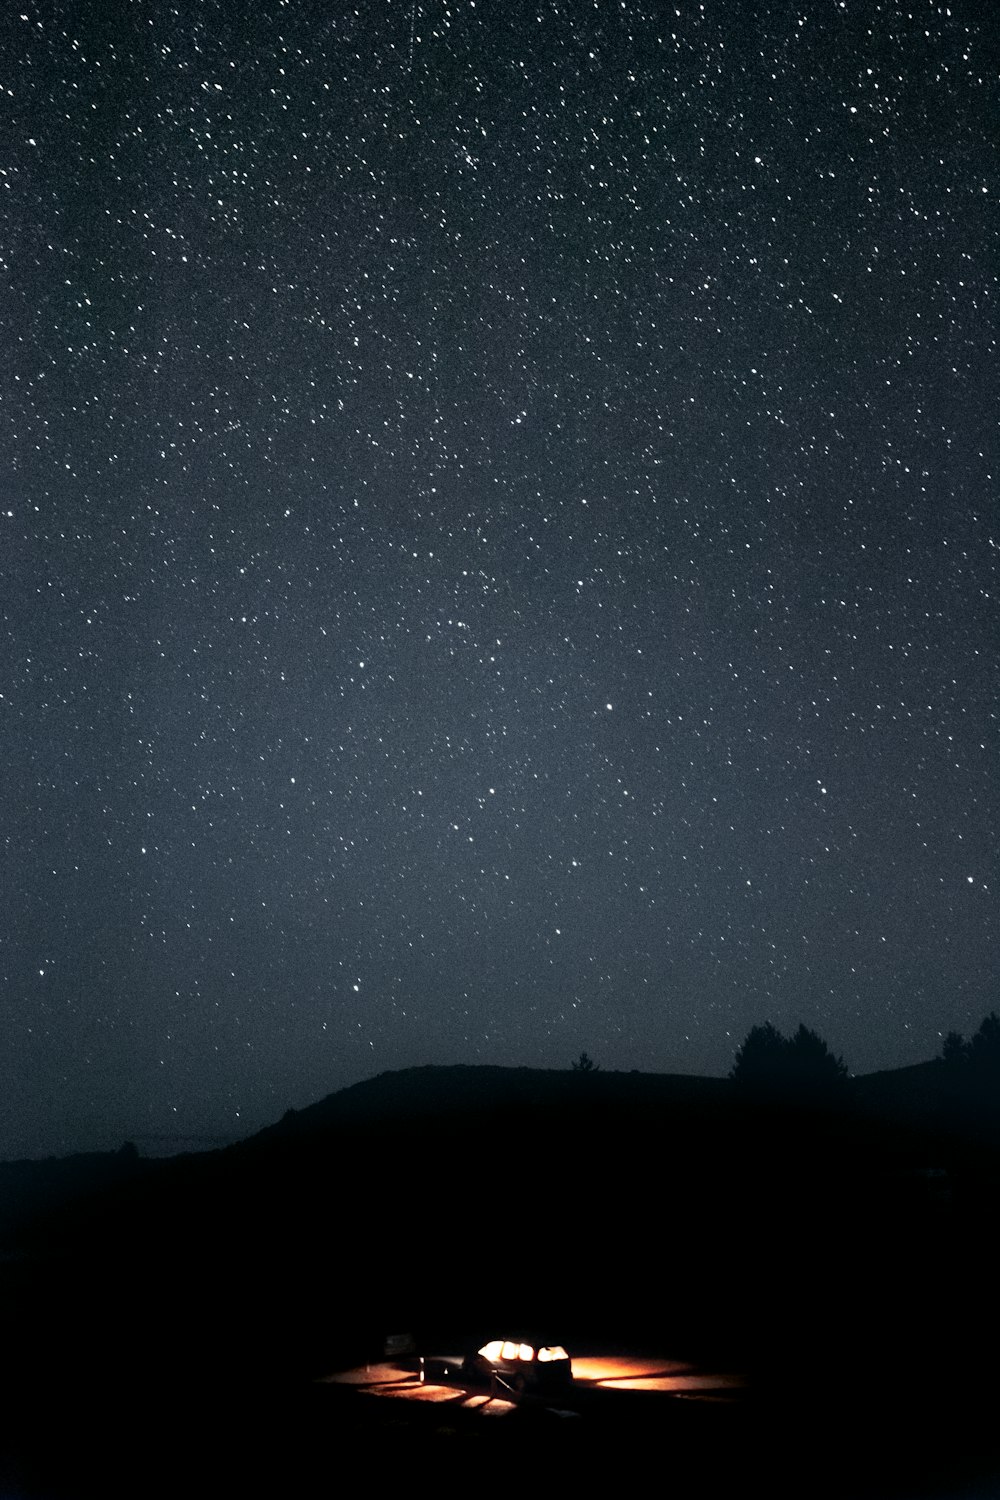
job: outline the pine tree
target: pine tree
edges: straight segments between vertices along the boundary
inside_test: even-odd
[[[729,1077],[743,1093],[762,1099],[807,1101],[826,1100],[840,1092],[848,1077],[848,1069],[842,1058],[835,1055],[819,1035],[802,1024],[791,1038],[785,1037],[769,1022],[753,1027],[738,1051]]]
[[[574,1072],[585,1073],[595,1072],[600,1070],[600,1065],[595,1063],[590,1057],[586,1051],[582,1051],[578,1059],[571,1064],[571,1067]]]

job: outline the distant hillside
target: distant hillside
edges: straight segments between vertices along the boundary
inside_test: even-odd
[[[8,1245],[26,1223],[77,1203],[85,1208],[95,1193],[130,1187],[138,1177],[165,1183],[241,1179],[261,1157],[322,1150],[324,1141],[342,1140],[355,1162],[365,1153],[385,1148],[396,1161],[414,1152],[445,1151],[455,1163],[483,1148],[502,1151],[492,1170],[500,1171],[515,1148],[537,1157],[574,1146],[604,1160],[620,1149],[630,1163],[656,1140],[668,1140],[673,1155],[682,1141],[685,1160],[695,1164],[717,1156],[721,1170],[742,1154],[748,1116],[727,1079],[675,1074],[430,1065],[379,1074],[285,1115],[247,1140],[195,1157],[184,1155],[153,1162],[126,1152],[82,1155],[49,1160],[0,1163],[0,1245]],[[918,1139],[969,1130],[971,1121],[957,1110],[940,1062],[930,1062],[850,1079],[844,1095],[844,1120],[859,1129]],[[687,1170],[675,1159],[673,1171]]]
[[[13,1248],[21,1231],[35,1219],[76,1202],[84,1202],[103,1189],[131,1182],[148,1169],[148,1164],[133,1151],[123,1147],[119,1152],[101,1153],[82,1153],[60,1158],[0,1162],[0,1248]]]
[[[138,1178],[158,1185],[143,1192],[143,1200],[169,1196],[171,1183],[240,1181],[263,1156],[290,1161],[340,1140],[351,1158],[350,1174],[366,1153],[385,1151],[395,1164],[415,1154],[445,1153],[457,1166],[484,1149],[500,1153],[491,1170],[501,1173],[515,1151],[527,1152],[535,1165],[551,1152],[588,1152],[598,1161],[623,1155],[626,1171],[658,1141],[671,1150],[673,1172],[695,1171],[710,1158],[727,1174],[757,1127],[726,1079],[675,1074],[430,1065],[379,1074],[286,1115],[248,1139],[217,1150],[151,1161],[126,1151],[0,1164],[0,1246],[9,1245],[26,1223],[77,1203],[85,1210],[95,1194],[131,1188]],[[869,1155],[875,1139],[896,1150],[911,1138],[917,1151],[930,1140],[993,1139],[996,1125],[965,1108],[937,1060],[849,1079],[840,1116],[848,1133],[860,1131]]]
[[[225,1147],[152,1160],[126,1151],[0,1163],[0,1248],[14,1248],[25,1229],[35,1221],[66,1226],[87,1220],[121,1198],[115,1189],[127,1190],[123,1202],[145,1205],[170,1199],[176,1184],[241,1181],[262,1151],[312,1150],[318,1141],[338,1136],[346,1140],[390,1138],[404,1150],[408,1130],[416,1129],[424,1136],[442,1130],[466,1141],[472,1136],[509,1140],[517,1132],[558,1133],[559,1120],[597,1111],[609,1118],[631,1119],[638,1127],[641,1118],[681,1112],[691,1118],[711,1115],[724,1108],[729,1090],[725,1080],[676,1075],[563,1071],[477,1066],[424,1067],[387,1072],[335,1093],[303,1109],[288,1111],[283,1118],[246,1140]]]
[[[939,1060],[935,1059],[897,1069],[879,1071],[852,1079],[852,1089],[859,1108],[902,1119],[924,1118],[930,1119],[940,1108],[946,1092],[946,1077]]]
[[[618,1112],[643,1111],[720,1112],[725,1115],[733,1107],[733,1092],[729,1079],[681,1074],[558,1070],[462,1065],[444,1066],[429,1065],[384,1073],[334,1093],[300,1110],[289,1110],[280,1120],[257,1133],[251,1140],[269,1141],[352,1125],[369,1127],[415,1119],[516,1111],[521,1108],[535,1112],[574,1109],[584,1098],[590,1106]],[[953,1081],[937,1059],[897,1069],[883,1070],[847,1080],[841,1110],[850,1115],[914,1128],[939,1128],[956,1095]]]
[[[337,1092],[301,1110],[289,1110],[282,1119],[250,1139],[269,1142],[345,1127],[396,1127],[408,1121],[464,1116],[471,1118],[498,1114],[515,1118],[518,1110],[557,1114],[586,1102],[588,1107],[621,1110],[709,1110],[723,1107],[730,1094],[727,1080],[694,1076],[594,1071],[584,1074],[568,1070],[544,1070],[490,1066],[427,1066],[390,1071]]]
[[[899,1069],[881,1071],[852,1080],[853,1108],[858,1118],[930,1137],[954,1150],[1000,1148],[1000,1082],[988,1073],[968,1076],[937,1059]]]
[[[875,1326],[889,1349],[911,1326],[914,1306],[945,1306],[947,1289],[986,1264],[1000,1152],[944,1132],[939,1071],[933,1065],[849,1081],[839,1109],[750,1104],[725,1080],[675,1075],[431,1066],[383,1074],[294,1112],[245,1141],[221,1150],[151,1163],[103,1163],[92,1190],[43,1205],[32,1230],[34,1287],[8,1296],[22,1311],[29,1340],[36,1322],[80,1347],[120,1348],[120,1361],[141,1361],[148,1349],[186,1369],[192,1355],[224,1369],[303,1369],[330,1358],[330,1348],[370,1348],[382,1329],[532,1325],[668,1331],[672,1340],[730,1344],[759,1359],[815,1357],[816,1328],[800,1314],[818,1298],[839,1338],[871,1338]]]

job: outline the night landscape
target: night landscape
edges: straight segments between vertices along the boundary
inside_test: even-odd
[[[750,1474],[771,1493],[987,1496],[999,1481],[995,1206],[1000,1173],[1000,1022],[990,1017],[973,1041],[921,1066],[849,1080],[823,1045],[779,1063],[748,1041],[729,1079],[603,1071],[584,1055],[566,1071],[457,1066],[390,1072],[324,1099],[230,1148],[155,1160],[131,1151],[4,1165],[5,1495],[100,1493],[326,1493],[344,1468],[400,1480],[527,1463],[556,1478],[620,1477],[633,1462],[665,1466],[680,1493],[721,1493]],[[552,1393],[468,1386],[449,1351],[502,1330],[555,1329],[573,1358],[574,1382]]]
[[[998,538],[995,350],[997,31],[983,6],[837,1],[818,5],[449,0],[26,3],[0,16],[7,126],[0,195],[2,728],[0,990],[0,1500],[136,1495],[317,1495],[360,1484],[625,1486],[645,1472],[677,1493],[974,1499],[999,1494],[997,1236],[1000,1154],[1000,991],[997,984]]]

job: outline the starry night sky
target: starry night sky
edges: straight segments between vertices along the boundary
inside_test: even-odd
[[[2,747],[2,1156],[101,1147],[173,1133],[236,1135],[388,1067],[458,1062],[565,1067],[585,1048],[606,1068],[724,1074],[751,1024],[810,1025],[858,1072],[922,1061],[997,1005],[998,532],[995,373],[997,55],[989,7],[977,3],[641,4],[628,0],[285,0],[17,1],[0,20],[3,73],[0,593]]]

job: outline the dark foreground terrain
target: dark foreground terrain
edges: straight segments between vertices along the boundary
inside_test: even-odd
[[[693,1401],[657,1394],[611,1392],[569,1414],[526,1402],[497,1419],[452,1405],[371,1399],[349,1388],[321,1381],[262,1377],[220,1352],[207,1372],[202,1351],[169,1369],[152,1346],[142,1361],[114,1367],[98,1351],[55,1349],[37,1370],[4,1370],[5,1450],[0,1475],[2,1497],[327,1495],[346,1485],[445,1480],[492,1491],[532,1472],[536,1483],[629,1484],[669,1483],[673,1495],[728,1495],[750,1483],[770,1496],[929,1497],[970,1500],[1000,1495],[995,1376],[930,1357],[922,1380],[905,1363],[859,1347],[855,1361],[819,1374],[802,1363],[777,1372],[775,1382],[730,1401]]]
[[[991,1120],[951,1116],[926,1075],[881,1091],[867,1080],[836,1108],[768,1108],[736,1099],[723,1081],[485,1069],[425,1069],[375,1080],[299,1113],[238,1148],[125,1169],[61,1204],[50,1199],[9,1228],[1,1281],[4,1348],[0,1496],[326,1494],[345,1483],[453,1476],[463,1487],[514,1483],[528,1464],[557,1481],[633,1480],[642,1464],[677,1494],[723,1494],[752,1483],[772,1494],[968,1497],[1000,1494],[995,1207],[1000,1158]],[[407,1329],[427,1352],[456,1330],[494,1330],[542,1326],[573,1349],[649,1351],[745,1375],[740,1399],[711,1401],[637,1391],[604,1392],[571,1418],[528,1400],[498,1421],[453,1402],[378,1401],[322,1377],[381,1357],[386,1333]]]

